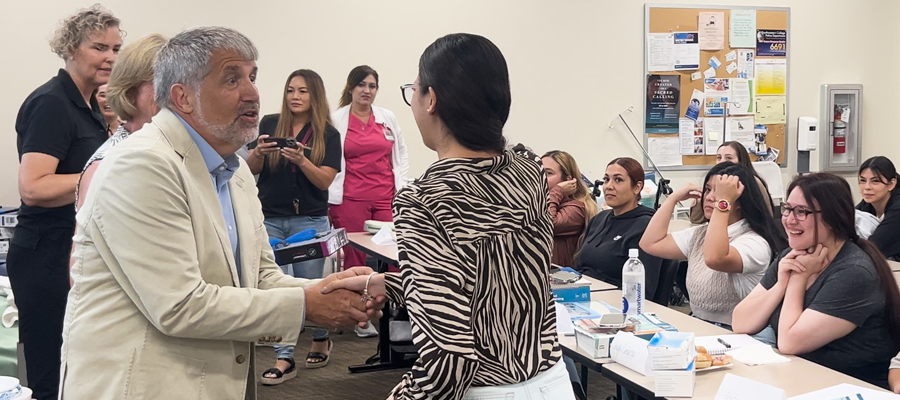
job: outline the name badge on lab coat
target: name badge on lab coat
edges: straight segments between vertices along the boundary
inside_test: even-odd
[[[393,133],[389,127],[385,125],[382,125],[382,129],[386,140],[391,141],[393,142],[395,139]]]

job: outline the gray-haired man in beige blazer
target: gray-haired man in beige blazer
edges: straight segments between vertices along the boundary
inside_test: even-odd
[[[234,153],[258,135],[259,95],[255,86],[257,50],[247,38],[232,29],[215,27],[187,30],[173,37],[159,53],[155,67],[156,101],[161,110],[153,120],[111,151],[96,172],[77,218],[72,273],[74,285],[68,296],[62,353],[61,399],[255,399],[254,343],[295,342],[305,320],[329,327],[351,326],[379,313],[366,308],[359,295],[351,292],[321,295],[322,282],[366,271],[358,269],[316,282],[285,276],[274,262],[253,177],[244,161]]]

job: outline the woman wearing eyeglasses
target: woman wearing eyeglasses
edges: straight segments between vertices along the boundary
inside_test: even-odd
[[[654,215],[640,241],[640,247],[649,254],[665,259],[688,260],[687,285],[693,316],[731,330],[733,308],[756,287],[775,253],[786,246],[785,240],[766,210],[768,202],[761,193],[752,173],[746,167],[729,162],[723,162],[712,167],[706,177],[703,189],[690,184],[672,194]],[[668,235],[668,224],[676,203],[691,198],[702,199],[708,223]]]
[[[332,120],[341,136],[342,150],[341,168],[329,188],[329,199],[332,222],[336,228],[344,228],[349,232],[362,232],[366,220],[392,221],[391,203],[395,193],[405,185],[408,169],[408,154],[397,119],[391,111],[372,105],[379,90],[379,75],[371,66],[356,66],[349,74],[339,102],[341,108],[333,113]],[[345,246],[344,250],[344,268],[365,265],[365,253]]]
[[[405,304],[410,314],[413,340],[419,350],[419,359],[390,394],[389,399],[485,399],[490,398],[575,400],[557,340],[555,307],[549,287],[549,271],[554,227],[548,211],[548,187],[538,164],[505,149],[503,129],[509,115],[511,96],[507,64],[499,49],[485,37],[468,34],[452,34],[436,40],[420,57],[417,83],[402,87],[426,146],[436,152],[439,160],[430,166],[419,181],[399,191],[393,204],[401,273],[374,274],[334,281],[328,288],[346,288]]]
[[[793,354],[843,373],[888,389],[888,369],[891,359],[900,349],[900,291],[885,258],[870,241],[859,237],[854,226],[854,213],[851,190],[845,179],[829,173],[815,173],[797,177],[789,184],[787,201],[782,204],[782,222],[788,234],[789,248],[782,252],[768,268],[759,285],[733,311],[734,332],[754,334],[771,325],[775,332],[779,351],[785,354]]]

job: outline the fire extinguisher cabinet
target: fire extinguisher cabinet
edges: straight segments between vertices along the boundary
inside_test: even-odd
[[[861,142],[862,100],[863,86],[859,84],[822,84],[821,89],[820,145],[819,149],[821,171],[840,172],[856,172],[861,162]]]

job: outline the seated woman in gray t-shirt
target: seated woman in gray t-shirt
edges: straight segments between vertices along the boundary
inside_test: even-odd
[[[888,388],[888,367],[892,357],[900,350],[900,292],[885,258],[872,243],[859,237],[854,228],[854,212],[850,187],[846,180],[830,173],[817,173],[797,177],[789,186],[787,202],[782,205],[782,221],[788,235],[789,248],[782,252],[770,266],[760,283],[735,309],[733,315],[734,332],[754,334],[769,326],[775,330],[777,347],[783,354],[793,354],[881,387]]]

